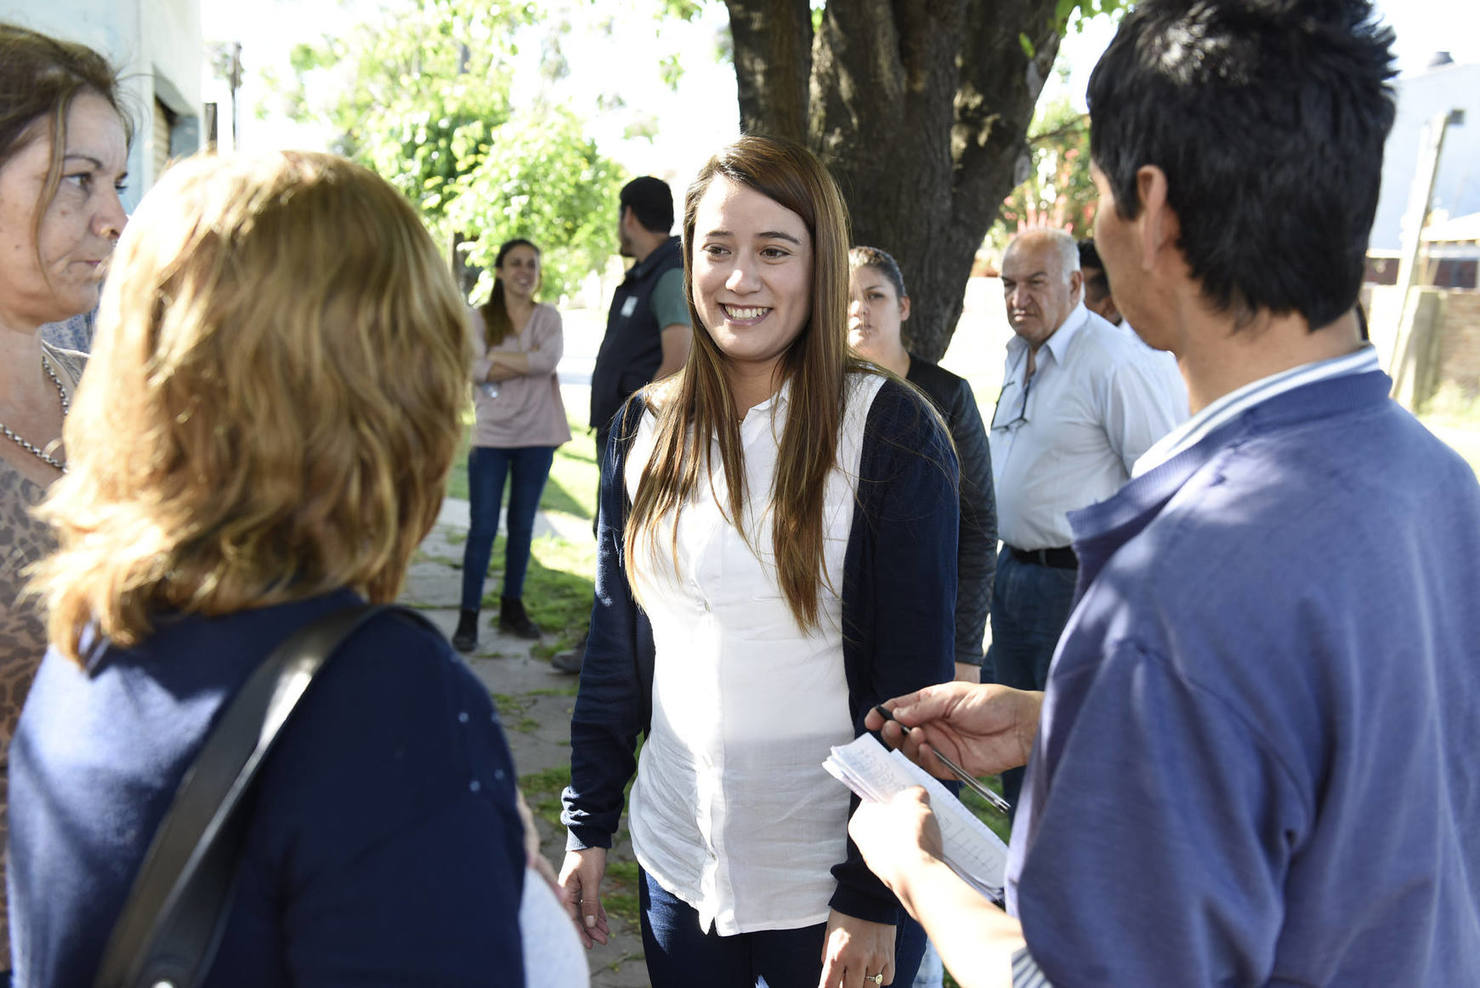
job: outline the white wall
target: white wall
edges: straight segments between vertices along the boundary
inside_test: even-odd
[[[199,0],[0,0],[0,19],[93,47],[120,68],[136,132],[129,159],[130,180],[124,206],[131,210],[156,178],[153,117],[156,98],[182,119],[176,131],[176,142],[194,132],[202,142],[201,74],[202,47]]]
[[[1454,217],[1480,211],[1480,63],[1464,65],[1449,65],[1423,73],[1404,76],[1395,81],[1398,114],[1385,148],[1382,188],[1370,243],[1373,250],[1397,250],[1401,247],[1402,218],[1406,209],[1425,123],[1436,114],[1462,108],[1466,118],[1463,125],[1448,127],[1434,190],[1432,208]]]

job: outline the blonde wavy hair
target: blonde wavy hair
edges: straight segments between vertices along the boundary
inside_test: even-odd
[[[436,518],[457,441],[470,357],[464,304],[435,245],[406,201],[373,172],[329,154],[284,152],[240,157],[199,157],[173,167],[145,199],[120,241],[102,303],[97,345],[63,432],[71,471],[55,484],[39,512],[56,530],[60,549],[39,566],[32,586],[49,609],[49,638],[65,655],[77,660],[79,639],[91,621],[113,642],[130,647],[151,634],[153,620],[166,613],[224,614],[351,587],[378,602],[395,599],[413,551]]]
[[[846,342],[849,225],[846,207],[836,184],[822,163],[807,149],[781,139],[746,135],[711,158],[687,191],[683,228],[685,279],[695,340],[683,370],[643,392],[657,414],[655,451],[640,477],[625,531],[627,547],[653,549],[660,521],[671,516],[675,567],[677,516],[713,474],[711,436],[717,446],[727,486],[724,510],[738,530],[747,498],[742,445],[726,371],[728,359],[713,341],[693,301],[693,255],[697,208],[711,181],[720,176],[756,190],[803,218],[813,244],[810,317],[781,359],[782,380],[791,382],[790,407],[781,435],[772,490],[765,492],[772,512],[774,553],[780,590],[800,629],[814,630],[819,626],[820,588],[830,584],[824,561],[823,507],[827,476],[835,468],[838,436],[844,408],[846,374],[868,370],[865,364],[849,356]],[[652,557],[646,552],[629,551],[625,560],[629,582],[637,589],[636,561]]]

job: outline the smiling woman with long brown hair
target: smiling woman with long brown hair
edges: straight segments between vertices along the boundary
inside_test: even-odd
[[[956,460],[939,419],[915,392],[846,355],[847,218],[837,187],[815,156],[787,142],[748,136],[714,156],[688,191],[684,220],[686,283],[696,333],[684,371],[642,391],[624,408],[603,458],[596,599],[572,727],[572,783],[564,798],[570,850],[561,873],[570,909],[593,941],[607,936],[599,887],[633,770],[629,825],[642,876],[643,929],[649,972],[657,985],[856,987],[912,980],[924,939],[897,936],[899,905],[857,859],[846,838],[850,795],[820,767],[830,748],[860,734],[864,713],[901,682],[923,685],[951,679],[957,519]],[[647,735],[639,763],[633,757],[638,734]]]

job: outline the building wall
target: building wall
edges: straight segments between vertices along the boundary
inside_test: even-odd
[[[161,169],[158,162],[196,150],[202,143],[201,70],[203,48],[199,0],[0,0],[0,19],[90,46],[104,55],[120,69],[134,125],[134,138],[129,157],[129,187],[124,197],[125,208],[132,210],[145,190],[155,182]],[[161,132],[154,126],[158,104],[168,109],[174,124]],[[169,148],[161,149],[156,145],[167,142]]]
[[[1443,321],[1443,327],[1439,334],[1437,387],[1447,384],[1456,387],[1462,395],[1473,397],[1480,396],[1480,291],[1451,291],[1444,293],[1441,317]]]
[[[1465,398],[1480,397],[1480,291],[1422,287],[1415,289],[1413,326],[1403,355],[1398,354],[1396,334],[1401,306],[1401,294],[1395,286],[1365,286],[1361,298],[1368,312],[1372,341],[1387,372],[1401,379],[1397,397],[1410,407],[1420,407],[1442,389],[1452,389]],[[1400,359],[1404,364],[1401,376],[1396,366]]]
[[[1432,208],[1454,217],[1480,212],[1480,64],[1446,66],[1396,79],[1397,115],[1385,149],[1381,194],[1371,236],[1371,248],[1378,251],[1395,250],[1401,247],[1402,223],[1414,177],[1425,123],[1436,115],[1456,108],[1465,111],[1465,123],[1448,128],[1434,188]]]

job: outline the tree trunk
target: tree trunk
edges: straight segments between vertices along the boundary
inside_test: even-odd
[[[832,0],[826,5],[808,63],[811,96],[806,102],[806,143],[826,162],[841,188],[851,214],[854,241],[888,250],[900,264],[912,302],[912,316],[905,326],[906,345],[924,359],[939,360],[955,331],[975,253],[1029,159],[1025,138],[1035,104],[1059,47],[1055,0]],[[796,39],[799,7],[804,14],[808,4],[757,0],[729,0],[743,130],[791,136],[795,78],[776,64],[785,38]]]
[[[813,31],[808,0],[726,0],[731,26],[742,132],[787,138],[797,143],[807,144],[806,126]]]

